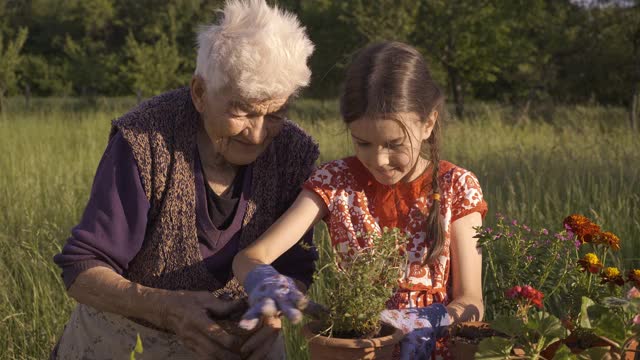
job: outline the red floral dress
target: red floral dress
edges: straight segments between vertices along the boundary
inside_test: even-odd
[[[473,173],[446,161],[440,161],[438,179],[441,192],[440,210],[445,234],[445,244],[443,252],[435,264],[427,266],[421,264],[428,247],[425,243],[425,231],[427,215],[432,204],[432,166],[412,182],[389,185],[380,184],[355,156],[343,159],[329,162],[318,168],[304,184],[305,188],[319,195],[327,205],[328,213],[324,219],[328,227],[333,247],[339,254],[352,255],[357,248],[367,246],[367,238],[358,234],[380,233],[382,228],[399,228],[409,236],[406,248],[409,258],[409,265],[404,275],[399,281],[399,289],[388,302],[387,307],[391,309],[400,309],[408,307],[424,307],[436,302],[449,303],[450,235],[450,226],[452,222],[473,212],[480,212],[483,218],[487,209],[478,180]],[[448,351],[442,346],[445,342],[439,342],[433,356],[448,358]]]

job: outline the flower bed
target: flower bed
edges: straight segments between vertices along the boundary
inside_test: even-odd
[[[585,216],[574,214],[564,219],[562,231],[553,233],[546,229],[534,230],[516,220],[508,221],[499,213],[496,228],[482,227],[476,229],[478,241],[486,260],[485,284],[491,286],[486,291],[486,304],[491,329],[505,335],[490,337],[479,342],[476,356],[482,358],[510,358],[517,349],[517,358],[549,359],[554,358],[565,359],[580,353],[581,358],[603,359],[625,357],[634,358],[640,326],[640,284],[640,269],[630,269],[625,272],[619,267],[609,265],[620,263],[614,254],[621,249],[620,239],[613,233],[605,230]]]

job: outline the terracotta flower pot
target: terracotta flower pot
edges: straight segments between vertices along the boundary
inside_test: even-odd
[[[311,360],[344,360],[367,359],[391,359],[395,345],[404,337],[402,331],[387,325],[383,324],[379,337],[368,339],[350,339],[327,337],[318,334],[323,330],[320,321],[313,321],[306,324],[302,329],[302,333],[307,340]]]
[[[633,339],[629,340],[624,346],[624,359],[627,360],[640,360],[640,353],[639,344],[640,346],[638,339]]]
[[[486,338],[499,335],[497,332],[490,328],[489,323],[483,322],[462,322],[457,324],[456,324],[450,328],[448,343],[448,349],[454,359],[461,360],[473,359],[476,352],[477,352],[480,341]]]

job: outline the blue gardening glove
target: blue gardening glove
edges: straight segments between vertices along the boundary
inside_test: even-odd
[[[401,343],[400,360],[419,360],[430,359],[432,353],[436,344],[436,340],[444,335],[446,328],[452,323],[445,306],[442,304],[438,303],[427,307],[391,310],[384,310],[381,314],[381,321],[402,330],[406,334]]]
[[[259,265],[249,272],[244,282],[245,289],[249,296],[248,300],[249,304],[249,308],[243,316],[238,326],[247,330],[251,330],[256,327],[260,320],[264,316],[276,316],[279,310],[293,323],[299,322],[303,316],[301,310],[305,308],[308,302],[307,298],[298,290],[292,279],[279,273],[270,265]]]

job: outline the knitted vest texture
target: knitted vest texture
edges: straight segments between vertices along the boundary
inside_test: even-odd
[[[130,263],[125,275],[127,279],[151,287],[172,290],[215,290],[225,286],[214,279],[204,266],[198,243],[196,225],[196,201],[194,167],[194,154],[196,150],[196,133],[200,116],[193,105],[188,87],[182,88],[155,97],[141,104],[120,118],[114,121],[110,137],[119,131],[131,147],[138,168],[145,193],[150,202],[147,227],[142,248]],[[260,236],[292,204],[300,190],[303,182],[310,175],[319,153],[317,144],[295,124],[288,120],[281,132],[253,164],[252,191],[243,220],[239,247],[244,248]]]

